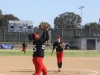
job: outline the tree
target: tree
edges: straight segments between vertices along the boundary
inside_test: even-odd
[[[88,23],[84,25],[84,28],[87,29],[100,29],[100,25],[99,27],[98,23],[94,22],[92,23]]]
[[[2,10],[0,8],[0,14],[2,14]]]
[[[12,14],[4,14],[6,15],[0,14],[0,27],[7,27],[8,25],[9,20],[20,20]]]
[[[3,24],[3,20],[4,18],[3,14],[0,14],[0,26],[1,28]]]
[[[54,28],[79,28],[81,21],[81,17],[78,15],[72,12],[66,12],[59,15],[59,16],[54,19]]]
[[[39,28],[36,26],[34,26],[34,28]]]
[[[51,25],[49,23],[45,22],[44,23],[44,24],[49,26],[51,29]],[[39,24],[39,28],[42,28],[40,26]]]

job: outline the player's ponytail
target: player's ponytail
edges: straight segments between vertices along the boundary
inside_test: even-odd
[[[34,34],[32,33],[28,34],[28,37],[29,41],[36,40],[36,38],[34,38],[40,34],[37,32]]]
[[[34,35],[35,34],[32,33],[28,34],[28,38],[30,42],[31,41],[34,39]]]

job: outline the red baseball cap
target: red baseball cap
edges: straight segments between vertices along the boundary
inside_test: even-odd
[[[35,35],[36,38],[39,34],[39,32],[36,32]]]
[[[34,33],[38,35],[40,33],[38,32]]]
[[[39,34],[39,32],[37,32],[33,34],[33,38],[35,41],[36,38]]]
[[[60,36],[57,36],[57,38],[60,38]]]

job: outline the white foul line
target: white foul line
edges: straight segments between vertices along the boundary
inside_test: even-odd
[[[93,74],[88,74],[91,75],[97,75],[99,73],[96,71],[92,70],[80,69],[74,69],[66,68],[62,68],[66,70],[68,69],[71,70],[81,70],[91,72],[93,72]],[[47,68],[50,69],[58,69],[56,68]]]

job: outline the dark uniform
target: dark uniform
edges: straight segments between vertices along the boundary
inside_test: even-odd
[[[43,75],[47,75],[47,71],[46,68],[43,63],[44,51],[45,47],[44,43],[47,41],[48,41],[49,38],[48,31],[44,31],[42,37],[36,40],[35,39],[35,38],[34,37],[33,45],[33,51],[34,49],[33,56],[33,61],[32,59],[34,66],[35,64],[35,71],[34,75],[40,75],[41,72],[43,72]],[[33,34],[33,38],[34,36],[35,37],[35,34]]]
[[[26,50],[27,45],[25,41],[22,45],[23,49],[22,52],[23,50],[25,54]]]
[[[62,61],[64,54],[62,47],[59,45],[63,43],[59,42],[55,42],[53,45],[53,49],[57,48],[56,49],[56,54],[58,67],[59,68],[63,67],[62,66]]]
[[[56,48],[56,52],[62,52],[63,50],[61,46],[59,45],[63,43],[61,42],[55,42],[53,45],[53,49],[54,49]]]

